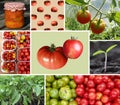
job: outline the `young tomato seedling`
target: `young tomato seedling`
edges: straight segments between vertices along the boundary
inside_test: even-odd
[[[93,57],[94,56],[101,54],[104,54],[105,55],[104,68],[104,72],[106,72],[107,68],[107,58],[108,52],[109,52],[114,48],[118,45],[117,44],[113,44],[115,45],[110,45],[112,46],[108,47],[106,51],[102,50],[99,50],[93,53]]]

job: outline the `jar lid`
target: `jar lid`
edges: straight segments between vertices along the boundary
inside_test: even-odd
[[[25,5],[24,3],[20,2],[6,2],[4,5],[4,10],[10,10],[14,12],[14,11],[19,10],[26,10]]]

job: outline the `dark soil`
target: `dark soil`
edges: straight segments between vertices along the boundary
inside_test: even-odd
[[[90,73],[93,74],[120,74],[120,42],[118,41],[105,41],[107,42],[103,41],[91,41],[90,44]],[[104,59],[104,54],[96,55],[97,56],[92,56],[93,53],[98,50],[105,50],[112,45],[115,45],[113,44],[117,44],[117,47],[116,47],[109,52],[108,51],[107,70],[105,73],[104,68],[104,61],[105,57]]]

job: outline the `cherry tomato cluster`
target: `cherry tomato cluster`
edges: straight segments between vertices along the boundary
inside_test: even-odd
[[[2,66],[0,67],[2,67],[1,71],[7,73],[15,73],[26,74],[30,73],[30,47],[29,49],[30,45],[30,32],[26,31],[21,31],[15,32],[9,31],[5,31],[2,36],[3,40],[2,49],[2,64],[1,62]],[[19,62],[23,62],[24,63],[20,63],[20,64],[22,68],[22,69],[20,69]],[[27,65],[27,69],[24,69],[24,71],[23,71],[23,67],[26,68]],[[23,56],[20,55],[23,54]],[[24,65],[21,65],[22,64]]]
[[[67,62],[68,58],[73,59],[75,59],[79,57],[82,53],[83,49],[83,45],[81,41],[71,38],[71,39],[66,40],[63,45],[64,46],[57,47],[56,48],[54,44],[51,45],[51,47],[47,46],[44,46],[39,49],[37,53],[37,58],[39,63],[44,67],[48,69],[50,69],[55,70],[60,68],[64,66]]]
[[[76,89],[76,93],[77,95],[76,100],[78,104],[79,105],[120,105],[120,76],[114,76],[110,75],[112,76],[104,75],[88,75],[90,76],[84,75],[86,76],[80,75],[74,75],[73,77],[75,82],[77,85]]]
[[[79,10],[77,13],[76,17],[78,22],[82,24],[85,24],[90,22],[90,27],[92,32],[96,34],[99,34],[103,32],[105,28],[106,24],[105,26],[105,23],[103,19],[94,18],[96,19],[91,20],[91,13],[87,10]]]

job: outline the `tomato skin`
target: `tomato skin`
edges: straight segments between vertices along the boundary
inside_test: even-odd
[[[63,48],[61,47],[56,47],[54,51],[50,51],[50,47],[48,46],[43,46],[43,47],[39,49],[37,53],[37,57],[39,64],[40,64],[44,67],[48,69],[50,69],[55,70],[60,68],[64,66],[67,62],[67,58],[68,60],[67,56],[66,58],[63,52]]]
[[[69,58],[74,59],[78,58],[82,53],[83,49],[83,45],[81,41],[74,39],[69,39],[65,41],[63,45],[63,49],[65,56]]]
[[[98,34],[102,33],[104,30],[106,25],[105,24],[104,20],[102,19],[100,20],[100,24],[98,26],[98,23],[99,19],[95,19],[90,23],[90,27],[93,33]]]
[[[85,10],[79,10],[76,16],[77,17],[77,21],[82,24],[84,24],[88,23],[91,19],[91,15],[89,11],[87,10],[83,11]]]

